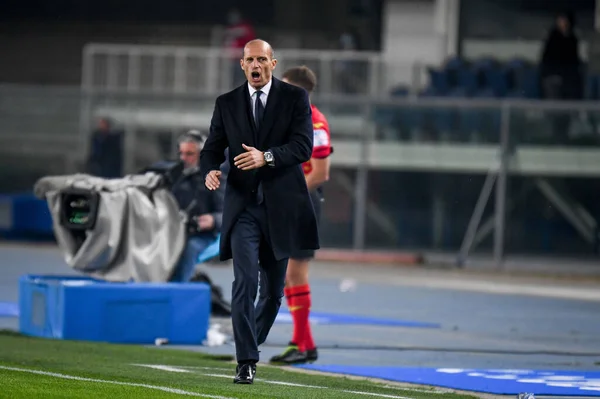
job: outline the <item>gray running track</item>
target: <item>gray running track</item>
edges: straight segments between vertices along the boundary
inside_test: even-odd
[[[436,271],[396,267],[315,263],[311,272],[314,311],[437,323],[442,324],[440,329],[343,325],[314,325],[313,330],[320,352],[319,363],[419,367],[600,370],[600,286],[595,283],[555,281],[551,282],[531,278],[523,279],[492,274],[475,274],[467,272]],[[17,281],[21,274],[75,274],[65,264],[57,247],[49,245],[24,245],[0,244],[0,301],[18,301]],[[276,324],[261,351],[262,360],[266,360],[283,349],[291,336],[291,324]],[[231,266],[203,266],[218,285],[222,286],[229,299],[232,274]],[[233,346],[226,344],[218,347],[181,348],[223,354],[234,354]],[[340,282],[347,277],[356,282],[356,290],[348,292],[340,292]],[[0,318],[0,328],[17,328],[17,319]]]

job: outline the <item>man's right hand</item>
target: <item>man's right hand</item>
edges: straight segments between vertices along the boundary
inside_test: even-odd
[[[220,186],[220,180],[221,172],[217,170],[212,170],[206,175],[205,182],[206,187],[210,190],[213,191],[219,188]]]

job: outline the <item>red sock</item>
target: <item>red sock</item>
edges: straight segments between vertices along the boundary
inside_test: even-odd
[[[287,287],[285,287],[284,289],[284,293],[286,300],[286,304],[287,302],[288,309],[292,317],[292,321],[293,319],[292,306],[293,301],[292,300],[292,292],[291,288]],[[291,343],[293,343],[297,345],[295,341],[293,341],[293,337]],[[294,330],[294,335],[295,333],[295,328]]]
[[[310,289],[309,285],[303,285],[289,288],[290,300],[291,305],[290,310],[294,325],[294,329],[292,341],[298,345],[299,350],[302,351],[315,348],[310,326],[309,317],[311,302]]]
[[[286,287],[284,289],[284,295],[286,299],[286,304],[287,302],[288,309],[290,309],[292,305],[291,304],[291,295],[290,288]],[[291,313],[291,310],[290,311]]]

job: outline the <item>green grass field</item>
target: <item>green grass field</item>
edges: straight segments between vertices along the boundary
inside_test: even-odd
[[[258,364],[257,378],[253,385],[236,385],[232,383],[235,367],[231,359],[172,349],[31,338],[8,332],[0,332],[0,398],[114,398],[172,398],[184,396],[211,398],[358,398],[372,397],[407,399],[430,398],[448,399],[471,398],[470,396],[453,394],[422,387],[408,388],[374,383],[364,380],[311,374]]]

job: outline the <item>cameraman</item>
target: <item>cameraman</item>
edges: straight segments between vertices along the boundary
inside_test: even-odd
[[[199,254],[215,241],[221,229],[224,198],[224,183],[221,184],[221,188],[211,192],[205,187],[204,180],[200,173],[199,164],[199,154],[207,137],[197,131],[191,130],[183,135],[178,139],[179,156],[184,166],[181,176],[173,183],[171,191],[182,210],[187,210],[189,218],[188,229],[188,236],[186,244],[179,261],[170,280],[172,282],[189,282],[193,275]]]

